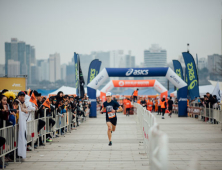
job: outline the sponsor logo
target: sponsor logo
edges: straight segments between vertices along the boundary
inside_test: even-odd
[[[187,101],[187,98],[180,98],[179,101]]]
[[[95,69],[91,69],[90,72],[90,82],[94,79],[96,74],[96,70]]]
[[[15,87],[21,87],[21,85],[19,84],[14,83],[12,86]]]
[[[134,75],[148,75],[148,71],[150,71],[146,69],[144,70],[138,70],[130,69],[126,72],[126,76],[129,76],[133,74]]]
[[[130,76],[133,72],[133,69],[129,69],[126,73],[126,76]]]
[[[194,68],[193,67],[193,63],[189,63],[188,62],[187,67],[188,70],[190,83],[188,87],[188,90],[192,90],[197,84],[197,80],[195,76]]]
[[[99,77],[96,81],[96,85],[98,85],[98,83],[105,77],[103,76]]]
[[[181,78],[182,78],[181,71],[180,69],[176,69],[176,74]]]
[[[96,99],[90,99],[90,102],[96,102]]]
[[[177,76],[172,76],[171,74],[170,78],[171,78],[176,82],[179,84],[180,84],[180,81],[175,77]]]
[[[124,82],[122,81],[120,81],[119,84],[119,86],[124,86]]]

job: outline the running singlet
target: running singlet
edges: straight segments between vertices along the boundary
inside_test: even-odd
[[[106,119],[109,119],[116,118],[116,112],[114,113],[112,113],[113,108],[115,110],[117,110],[120,105],[119,104],[119,103],[113,100],[112,99],[110,103],[107,102],[107,101],[103,103],[103,107],[107,108],[106,109]]]

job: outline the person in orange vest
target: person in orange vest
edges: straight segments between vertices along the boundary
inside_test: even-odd
[[[149,97],[147,104],[147,110],[151,111],[152,113],[152,107],[153,103],[150,99]]]
[[[162,102],[160,98],[158,98],[158,114],[156,115],[161,115],[161,106]]]
[[[140,104],[141,104],[141,96],[138,101],[137,99],[137,103]]]
[[[167,105],[164,97],[162,100],[161,106],[162,114],[162,119],[164,119],[165,109],[166,111]]]
[[[129,116],[130,111],[131,107],[131,103],[128,97],[125,102],[126,114],[126,116]]]
[[[133,101],[135,102],[137,100],[138,94],[138,89],[139,91],[138,87],[133,93]]]
[[[155,112],[159,111],[158,110],[158,101],[159,100],[155,99]]]

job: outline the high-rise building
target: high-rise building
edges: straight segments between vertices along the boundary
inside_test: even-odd
[[[110,55],[109,59],[110,65],[108,67],[116,68],[120,67],[124,67],[126,66],[125,59],[124,51],[122,50],[112,50],[114,51],[110,51]],[[106,63],[108,61],[107,59]]]
[[[207,66],[210,73],[217,72],[221,69],[221,64],[220,66],[221,60],[221,58],[222,56],[218,54],[212,54],[214,55],[210,55],[208,56],[208,60],[207,65],[209,66]]]
[[[50,82],[54,82],[61,79],[61,73],[60,58],[60,54],[58,53],[54,53],[56,54],[50,54],[49,59],[49,78]]]
[[[11,41],[11,59],[15,61],[19,61],[18,58],[18,42],[17,38],[12,38]]]
[[[207,59],[205,58],[200,58],[198,61],[198,69],[202,69],[206,67],[207,67]]]
[[[6,42],[5,45],[5,74],[8,75],[8,60],[9,60],[13,59],[11,57],[11,43]]]
[[[35,48],[28,45],[24,43],[26,42],[20,41],[19,42],[17,38],[11,38],[11,42],[5,42],[5,74],[8,75],[8,60],[10,60],[19,61],[20,65],[20,69],[19,74],[22,75],[28,75],[27,80],[27,81],[30,85],[31,82],[31,78],[30,80],[31,75],[31,71],[30,66],[31,68],[31,63],[35,64]],[[31,55],[32,57],[32,61],[34,61],[34,62],[31,62]]]
[[[158,45],[157,44],[153,44],[149,50],[144,50],[144,67],[166,67],[167,65],[167,51],[163,49]],[[167,85],[167,81],[165,77],[149,77],[149,79],[157,79],[162,85],[166,87]]]
[[[71,86],[75,87],[75,69],[74,62],[70,62],[66,67],[66,81],[69,86]]]
[[[18,41],[18,60],[20,63],[20,71],[21,75],[27,75],[27,71],[26,56],[26,46],[25,42],[20,41],[19,43]]]
[[[9,60],[8,61],[8,67],[7,65],[8,71],[7,70],[8,75],[7,73],[8,76],[13,76],[20,75],[20,62],[19,61]]]
[[[49,81],[51,82],[55,82],[55,62],[54,55],[50,55],[49,58]]]
[[[93,55],[89,54],[91,55],[84,54],[80,54],[79,56],[80,60],[81,70],[82,70],[84,79],[86,84],[87,84],[88,71],[89,67],[90,64],[93,59]]]
[[[156,44],[153,44],[149,50],[144,50],[144,61],[145,67],[165,67],[167,64],[167,51],[163,49]]]
[[[31,78],[30,76],[31,80],[31,84],[35,84],[39,82],[39,72],[40,74],[39,69],[40,71],[39,67],[33,64],[31,64]]]
[[[31,75],[31,46],[30,45],[26,45],[26,57],[27,71],[27,76],[28,74],[27,80],[28,84],[31,84],[31,77],[30,79]]]
[[[5,76],[5,65],[4,64],[0,64],[0,76]]]
[[[32,46],[30,47],[31,51],[30,50],[31,54],[31,64],[34,64],[35,66],[36,63],[35,50],[34,46]]]
[[[66,81],[66,71],[67,67],[66,69],[67,65],[66,64],[62,64],[61,67],[61,80]]]
[[[49,65],[48,60],[44,60],[42,59],[40,60],[36,60],[37,66],[39,70],[39,73],[38,78],[39,76],[38,80],[40,81],[47,80],[48,82],[49,78]]]

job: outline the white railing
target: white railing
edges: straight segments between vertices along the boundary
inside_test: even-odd
[[[51,117],[47,117],[46,114],[46,108],[44,111],[44,117],[36,119],[34,119],[35,115],[34,111],[30,113],[31,119],[31,120],[26,122],[27,132],[26,130],[27,143],[31,143],[32,147],[32,151],[34,151],[34,143],[37,141],[39,147],[39,138],[40,136],[44,138],[44,143],[46,143],[46,135],[55,133],[57,131],[61,132],[61,129],[64,129],[64,133],[67,132],[71,132],[71,128],[76,120],[77,115],[75,115],[75,119],[73,119],[73,114],[69,109],[67,113],[64,113],[64,114],[63,118],[61,115],[57,115],[57,112],[55,112],[55,118],[53,118],[53,114]],[[0,129],[0,136],[6,139],[6,143],[1,147],[0,148],[0,157],[2,160],[2,166],[4,170],[4,168],[5,160],[4,159],[5,155],[9,153],[14,152],[14,162],[16,162],[16,150],[18,146],[17,144],[18,134],[18,124],[9,126],[6,127],[6,123],[7,122],[3,121],[3,128]],[[46,123],[44,127],[38,133],[38,126],[39,120],[42,120]],[[52,127],[49,123],[49,119],[53,119],[55,121],[55,125]]]
[[[134,105],[137,109],[137,124],[143,135],[143,139],[144,147],[145,152],[149,158],[149,162],[151,169],[152,170],[167,170],[168,168],[168,136],[163,132],[159,130],[159,126],[154,115],[139,104],[138,103],[134,103]]]

